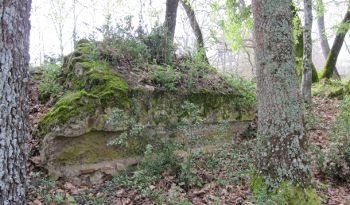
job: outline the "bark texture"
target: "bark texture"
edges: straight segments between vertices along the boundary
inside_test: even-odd
[[[256,44],[255,49],[257,68],[257,87],[258,109],[258,136],[259,142],[257,146],[261,154],[257,158],[257,167],[259,171],[264,177],[268,186],[274,186],[285,180],[289,180],[298,183],[303,184],[307,181],[309,174],[309,170],[305,155],[307,142],[304,131],[302,106],[298,83],[296,56],[294,45],[290,0],[281,0],[277,1],[263,0],[254,0],[252,6],[254,21],[254,35]]]
[[[323,1],[321,0],[319,0],[320,7],[323,7],[319,11],[317,20],[318,30],[321,46],[323,56],[327,59],[328,55],[330,52],[330,47],[328,41],[326,32],[325,28],[324,13],[323,6],[324,8]],[[337,68],[335,66],[333,76],[334,79],[340,79],[340,76]]]
[[[342,25],[350,23],[350,3],[347,9],[347,11],[341,23],[340,28],[339,28],[330,52],[327,57],[326,64],[324,68],[321,73],[321,78],[331,78],[334,72],[334,69],[336,65],[338,56],[340,52],[342,46],[347,32],[348,32],[348,28],[344,29]]]
[[[29,20],[31,0],[23,0],[19,1],[7,0],[0,0],[0,17],[1,27],[0,34],[1,38],[0,45],[0,203],[5,205],[14,204],[20,205],[25,203],[25,182],[27,154],[26,142],[29,135],[28,123],[27,122],[28,117],[27,92],[29,75],[28,73],[29,55],[28,51],[29,47],[29,37],[30,25]]]
[[[183,7],[190,22],[191,27],[195,35],[196,39],[198,52],[202,59],[203,60],[208,63],[209,63],[209,61],[206,54],[205,46],[202,32],[199,25],[195,15],[195,13],[189,1],[187,0],[181,0],[181,4]]]
[[[173,51],[172,47],[173,45],[175,33],[177,15],[177,11],[179,0],[167,0],[166,3],[166,9],[164,25],[165,30],[163,42],[163,46],[164,52],[163,50],[164,58],[164,62],[169,63],[172,61],[172,57]]]
[[[310,104],[312,100],[311,90],[312,82],[312,39],[311,35],[312,29],[312,1],[310,0],[304,0],[304,15],[305,23],[303,35],[304,40],[303,51],[302,77],[301,90],[301,92],[304,102]]]

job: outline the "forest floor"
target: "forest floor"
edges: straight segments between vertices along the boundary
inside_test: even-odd
[[[30,118],[33,137],[30,142],[30,158],[28,164],[30,170],[28,178],[29,189],[28,194],[28,203],[32,205],[49,204],[115,204],[119,205],[134,204],[217,204],[265,204],[253,197],[249,190],[249,177],[253,170],[254,146],[255,138],[242,136],[223,146],[205,153],[198,153],[192,156],[189,167],[169,162],[173,153],[163,154],[159,160],[169,164],[162,172],[153,175],[149,173],[149,169],[156,168],[158,164],[147,163],[137,167],[131,172],[107,179],[104,183],[92,186],[86,185],[76,186],[68,181],[55,181],[48,179],[40,161],[39,152],[40,141],[36,128],[38,122],[41,116],[48,112],[50,106],[50,102],[44,105],[40,104],[37,98],[37,83],[32,83],[31,90]],[[339,109],[339,100],[314,98],[314,109],[307,119],[311,121],[309,128],[310,146],[326,149],[330,142],[329,131],[335,122]],[[310,151],[310,157],[312,161],[313,183],[319,196],[321,197],[323,204],[333,205],[346,204],[350,201],[350,190],[348,185],[340,184],[328,178],[317,170],[315,163],[316,158]],[[181,175],[173,171],[181,171]]]

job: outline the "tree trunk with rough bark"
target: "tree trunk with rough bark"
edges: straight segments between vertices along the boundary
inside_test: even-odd
[[[290,0],[281,0],[277,1],[265,0],[254,0],[252,3],[252,8],[254,20],[254,35],[256,44],[255,49],[257,69],[257,88],[258,110],[258,132],[259,142],[257,146],[259,151],[256,164],[259,172],[264,178],[266,182],[269,186],[277,185],[285,180],[300,184],[306,184],[309,178],[309,170],[305,154],[306,152],[307,141],[304,130],[303,119],[303,115],[297,71],[296,55],[294,46],[291,4]]]
[[[195,13],[189,1],[187,0],[180,0],[181,3],[185,11],[190,22],[191,27],[194,33],[196,38],[198,54],[200,55],[201,59],[208,63],[209,63],[209,61],[206,54],[205,46],[203,37],[202,32],[199,25],[195,15]]]
[[[304,41],[303,50],[303,58],[302,71],[302,75],[301,92],[303,100],[308,104],[311,104],[312,100],[311,90],[312,82],[312,39],[311,35],[312,29],[312,1],[310,0],[304,0],[304,18],[305,20],[303,36]]]
[[[27,150],[26,143],[29,135],[28,122],[28,85],[29,75],[28,71],[29,61],[29,40],[30,24],[29,20],[31,0],[23,0],[19,1],[7,0],[1,0],[0,7],[0,17],[1,27],[0,32],[1,36],[0,47],[0,142],[0,204],[9,205],[16,204],[21,205],[26,203],[25,195],[26,183],[25,179],[26,173]]]
[[[177,15],[177,11],[179,0],[167,0],[166,3],[166,9],[164,25],[165,33],[164,31],[163,48],[163,58],[164,63],[168,63],[168,64],[172,62],[173,50],[173,45],[175,33]]]
[[[325,28],[324,15],[324,11],[323,6],[324,8],[323,1],[321,0],[319,0],[320,7],[322,7],[319,11],[317,20],[318,30],[321,45],[322,53],[325,59],[326,58],[327,58],[330,51],[330,47],[328,41],[326,32]],[[337,68],[335,66],[334,68],[334,72],[332,77],[335,79],[341,79]]]
[[[350,3],[347,9],[347,10],[347,11],[343,19],[339,28],[330,52],[327,57],[326,63],[321,73],[321,78],[330,78],[333,76],[335,65],[336,67],[337,60],[347,32],[348,32],[348,28],[345,29],[342,25],[349,24],[350,22]]]

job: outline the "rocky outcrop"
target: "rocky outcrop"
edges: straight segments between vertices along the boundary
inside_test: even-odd
[[[225,140],[229,140],[245,130],[249,121],[254,118],[254,109],[252,105],[246,105],[244,96],[241,92],[233,89],[229,91],[221,92],[204,89],[188,91],[184,90],[170,91],[159,89],[152,85],[130,87],[125,79],[106,63],[97,59],[92,55],[93,51],[92,45],[87,42],[79,43],[74,53],[65,58],[61,82],[67,92],[41,121],[39,125],[40,132],[44,139],[42,144],[41,157],[47,168],[50,176],[55,178],[64,177],[80,182],[95,183],[100,181],[104,175],[112,175],[132,165],[136,164],[144,152],[146,145],[161,146],[170,141],[182,141],[189,137],[189,129],[191,134],[199,137],[195,146],[205,146]]]

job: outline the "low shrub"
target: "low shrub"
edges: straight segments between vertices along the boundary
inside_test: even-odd
[[[55,99],[61,95],[63,89],[59,82],[58,83],[58,79],[61,73],[61,66],[56,64],[47,64],[42,67],[43,73],[42,80],[39,86],[39,99],[41,102],[45,102],[51,97],[55,98]]]
[[[171,91],[175,91],[178,83],[181,78],[181,73],[177,71],[172,67],[171,66],[167,66],[165,67],[156,65],[152,65],[150,74],[149,75],[150,80],[157,85]]]

